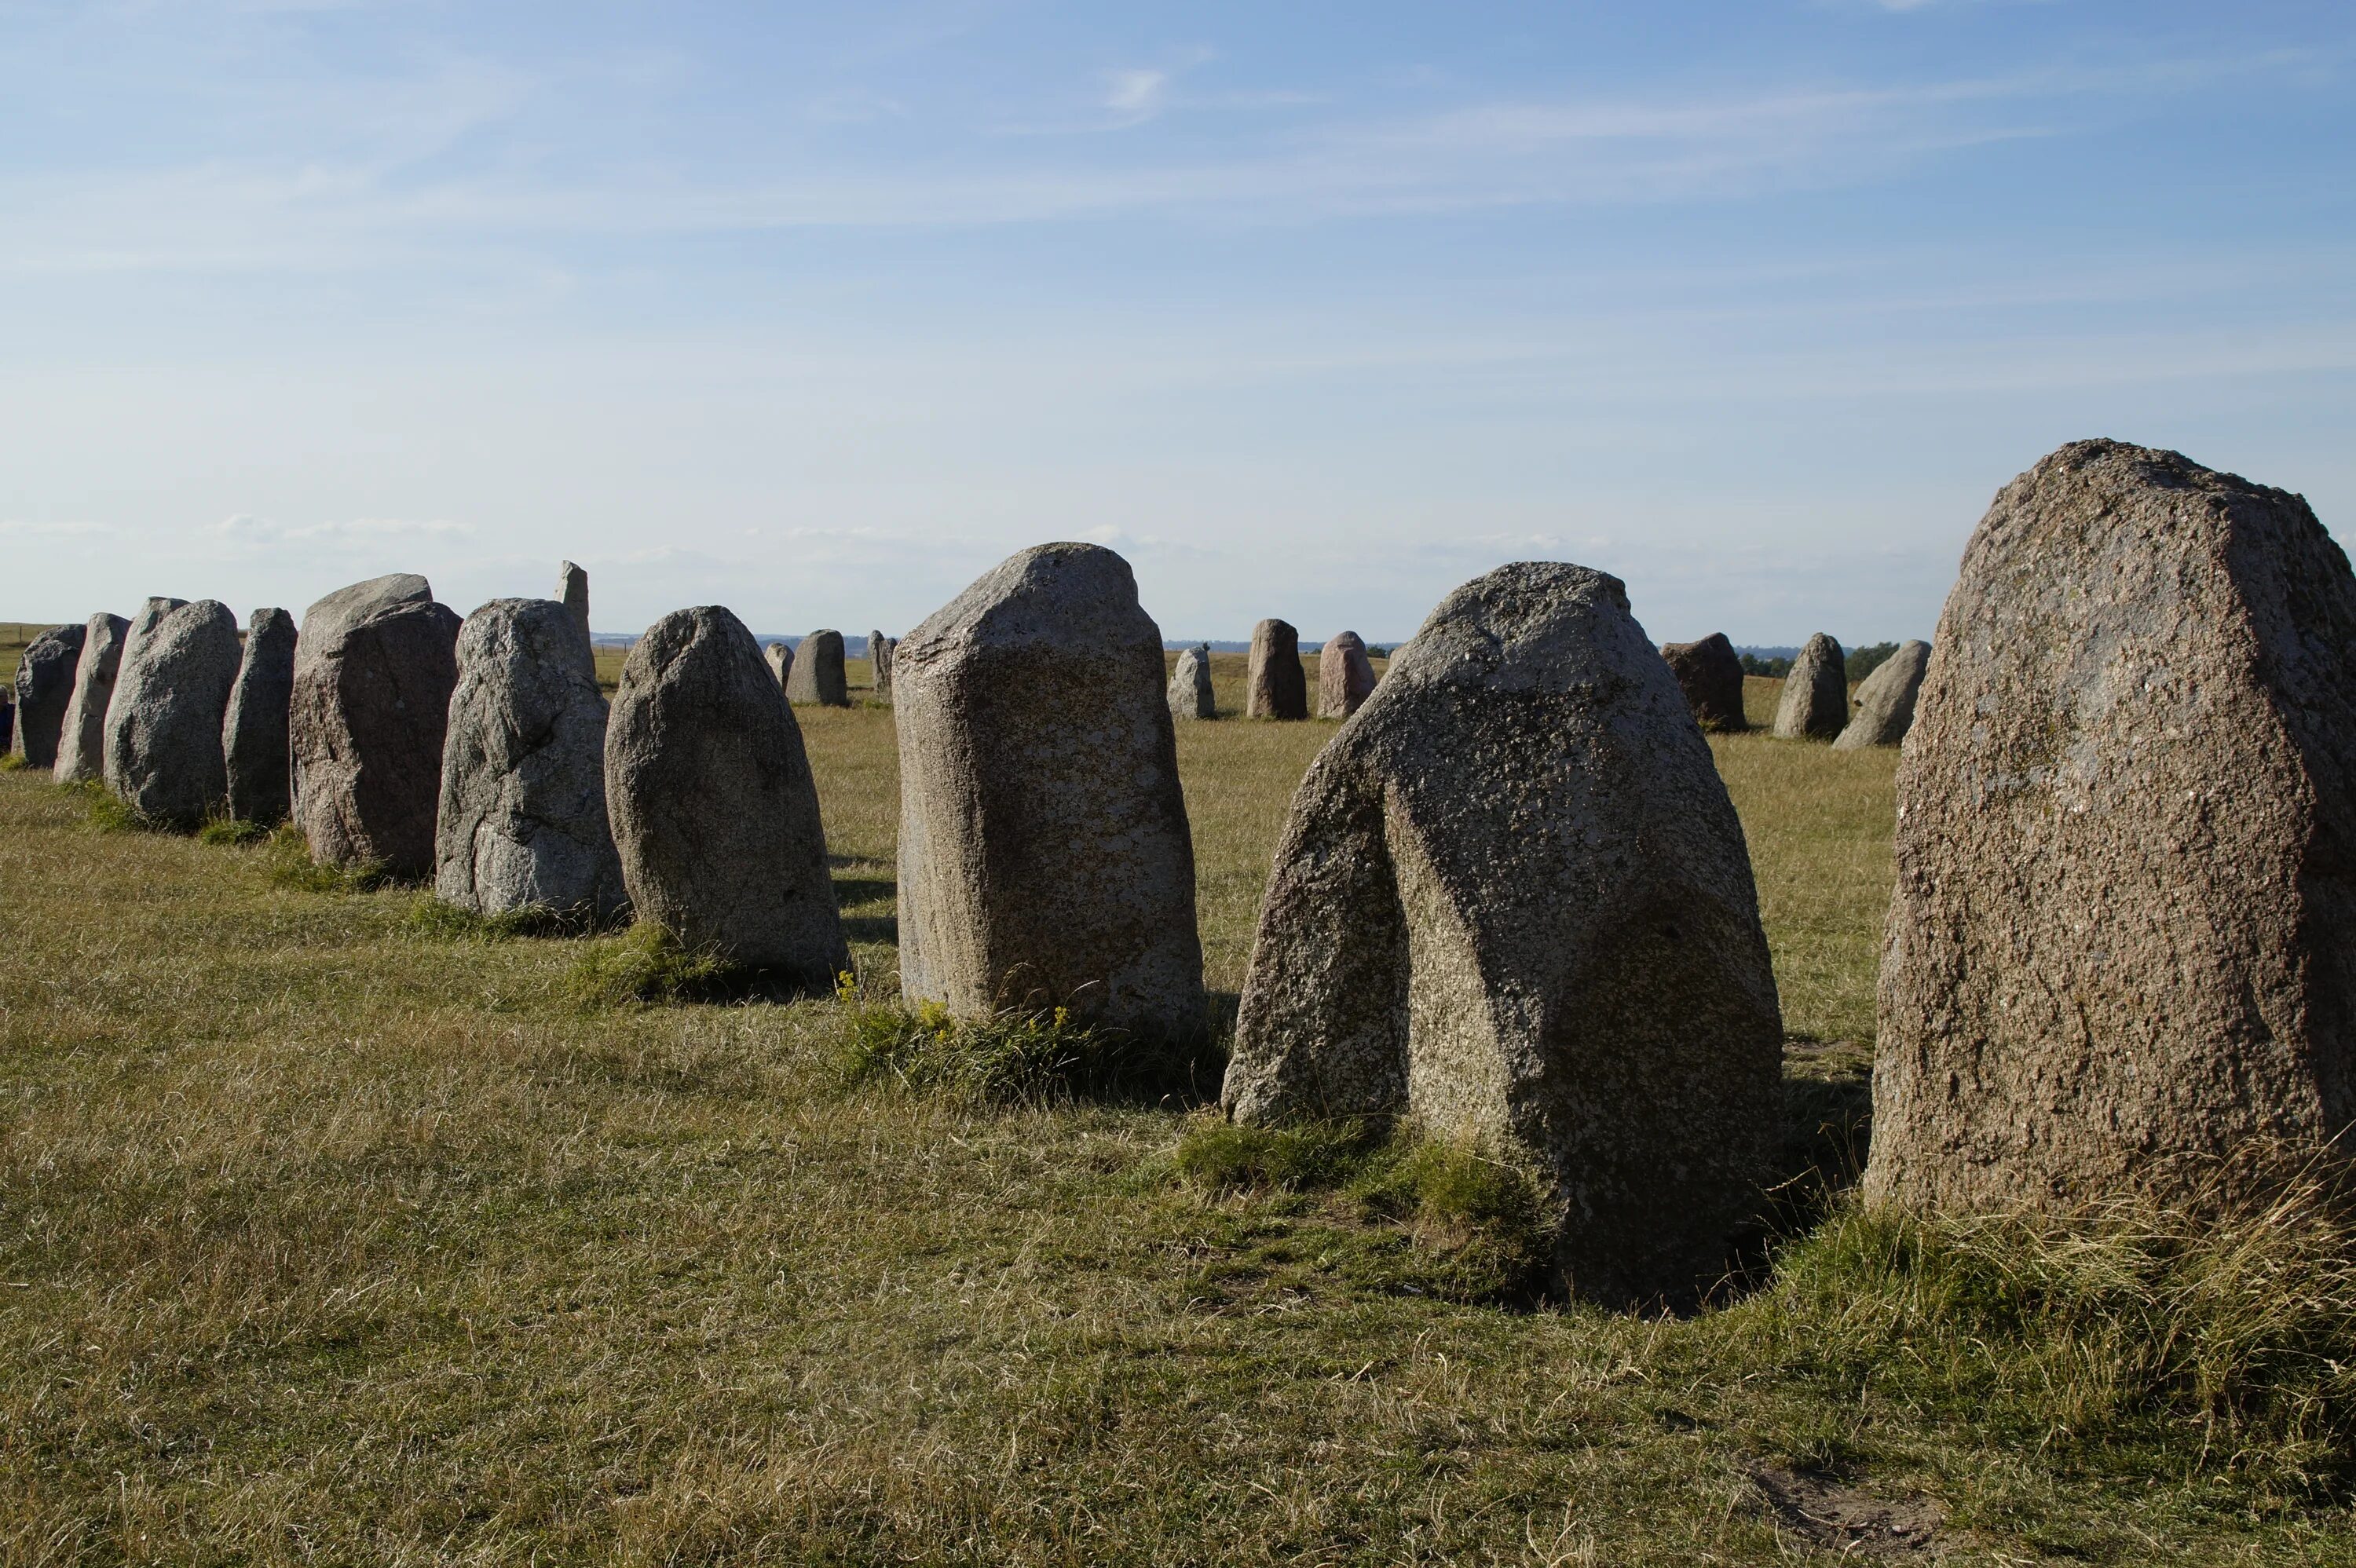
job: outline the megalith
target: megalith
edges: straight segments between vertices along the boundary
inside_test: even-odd
[[[1166,692],[1167,706],[1174,720],[1205,720],[1215,718],[1215,705],[1210,668],[1208,645],[1181,651],[1174,666]]]
[[[849,703],[843,638],[838,630],[822,629],[806,635],[795,652],[785,679],[785,692],[791,702],[848,708]]]
[[[765,660],[773,677],[783,692],[789,679],[794,656],[792,646],[781,641],[768,644],[764,650]]]
[[[892,661],[894,644],[878,630],[870,630],[867,642],[872,671],[873,696],[879,701],[890,700],[892,686]]]
[[[60,727],[53,777],[61,785],[102,779],[106,716],[131,623],[125,618],[102,612],[92,615],[85,625],[82,650],[75,670],[73,688]]]
[[[1281,720],[1305,720],[1308,716],[1305,673],[1300,661],[1298,630],[1282,619],[1263,619],[1254,628],[1248,662],[1246,717]]]
[[[573,619],[584,645],[591,645],[588,576],[584,569],[569,560],[561,561],[558,599]]]
[[[297,638],[294,618],[282,608],[259,608],[251,616],[240,668],[225,716],[222,741],[230,815],[239,820],[272,827],[288,818],[291,811],[291,761],[289,723]]]
[[[1833,743],[1836,750],[1900,745],[1912,725],[1919,692],[1928,667],[1931,645],[1919,640],[1909,640],[1870,673],[1857,689],[1855,714]]]
[[[1781,739],[1827,739],[1837,735],[1847,722],[1848,697],[1845,656],[1838,642],[1825,633],[1812,634],[1794,662],[1784,680],[1771,733]]]
[[[192,831],[226,805],[226,777],[221,741],[225,714],[242,654],[234,613],[216,600],[186,603],[152,600],[127,634],[104,725],[102,773],[106,788],[147,821]],[[173,607],[151,618],[150,613],[167,602]]]
[[[0,752],[13,752],[15,730],[16,708],[13,686],[0,692]]]
[[[958,1017],[1061,1005],[1082,1019],[1150,1037],[1191,1039],[1207,1026],[1195,912],[1194,859],[1164,688],[1162,635],[1139,602],[1130,566],[1117,553],[1087,543],[1050,543],[1023,551],[991,570],[904,638],[895,659],[895,720],[902,772],[897,901],[903,992],[911,1002],[939,1002]]]
[[[76,681],[78,665],[88,631],[84,624],[51,628],[37,635],[24,651],[14,678],[16,722],[12,751],[28,767],[53,769],[58,756],[59,736]]]
[[[1744,708],[1744,672],[1740,660],[1725,634],[1718,633],[1692,643],[1665,645],[1658,655],[1670,667],[1697,722],[1705,731],[1737,732],[1749,729]]]
[[[1532,1170],[1551,1195],[1561,1272],[1576,1295],[1615,1305],[1688,1301],[1718,1281],[1759,1209],[1782,1115],[1780,1011],[1742,828],[1680,688],[1633,618],[1618,579],[1569,563],[1516,563],[1472,581],[1444,598],[1366,702],[1321,752],[1295,794],[1248,960],[1223,1101],[1236,1120],[1268,1125],[1304,1116],[1397,1116]]]
[[[1897,772],[1896,880],[1881,955],[1869,1196],[1922,1208],[1997,1208],[2103,1199],[2137,1189],[2173,1201],[2195,1196],[2226,1157],[2255,1148],[2319,1148],[2356,1118],[2356,576],[2304,500],[2160,451],[2094,440],[2062,447],[2002,489],[1965,548]]]
[[[445,903],[486,916],[535,909],[589,922],[610,918],[627,902],[608,818],[604,770],[607,706],[598,688],[593,662],[569,606],[556,601],[500,599],[479,607],[463,623],[456,644],[457,680],[449,702],[436,838],[435,895]]]
[[[1375,676],[1363,640],[1354,632],[1345,630],[1323,644],[1320,654],[1318,717],[1341,720],[1355,713],[1375,688]]]
[[[313,604],[303,617],[295,655],[290,720],[294,815],[316,861],[326,866],[378,864],[395,876],[419,880],[432,875],[448,700],[456,678],[455,647],[460,617],[434,600],[424,577],[400,572],[350,585]]]
[[[724,607],[700,607],[667,614],[638,639],[625,664],[605,742],[606,797],[625,882],[637,917],[669,932],[685,944],[791,982],[823,987],[849,967],[848,950],[830,878],[817,792],[797,721],[753,635]]]

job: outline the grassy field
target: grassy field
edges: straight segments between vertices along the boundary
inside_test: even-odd
[[[1234,1185],[1188,1175],[1214,1121],[1198,1104],[1058,1098],[991,1104],[847,1074],[838,1003],[585,1007],[571,982],[589,939],[500,939],[419,917],[413,890],[321,894],[273,879],[271,850],[92,828],[82,801],[31,775],[0,787],[0,1563],[1753,1563],[1877,1558],[1984,1563],[2356,1563],[2335,1443],[2130,1371],[2131,1336],[2056,1320],[2071,1303],[2125,1301],[2116,1249],[2030,1288],[1993,1244],[1877,1227],[1846,1212],[1787,1242],[1760,1287],[1688,1318],[1644,1319],[1453,1288],[1447,1232],[1311,1181]],[[1891,757],[1740,736],[1712,742],[1749,835],[1791,1033],[1794,1145],[1803,1157],[1862,1099],[1879,916],[1889,889]],[[1289,793],[1333,725],[1182,725],[1210,984],[1232,992]],[[896,786],[889,711],[800,709],[862,972],[891,972]],[[1237,702],[1241,656],[1214,664],[1223,709]]]

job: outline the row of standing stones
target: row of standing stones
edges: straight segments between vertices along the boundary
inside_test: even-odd
[[[2206,1190],[2251,1148],[2323,1150],[2356,1118],[2356,578],[2304,500],[2148,449],[2093,441],[2062,448],[2005,488],[1972,539],[1934,638],[1886,682],[1875,723],[1911,728],[1897,773],[1896,885],[1885,928],[1868,1196],[1918,1206],[1997,1207]],[[1334,1115],[1403,1117],[1534,1169],[1551,1193],[1563,1283],[1581,1296],[1625,1305],[1688,1299],[1715,1282],[1758,1211],[1780,1120],[1782,1022],[1746,843],[1677,668],[1645,639],[1617,579],[1571,564],[1516,563],[1451,592],[1313,762],[1283,828],[1240,997],[1223,1104],[1246,1124]],[[444,897],[619,904],[741,963],[819,982],[847,964],[811,773],[786,689],[743,624],[714,606],[666,615],[631,650],[608,718],[573,622],[554,602],[495,601],[459,627],[415,577],[349,588],[312,608],[292,670],[294,810],[317,856],[409,865],[439,803]],[[967,1017],[1053,1002],[1137,1038],[1200,1035],[1207,1015],[1172,709],[1205,688],[1199,651],[1165,685],[1160,637],[1122,559],[1091,545],[1048,544],[1009,559],[911,633],[890,656],[902,780],[899,882],[902,990]],[[102,774],[178,722],[157,682],[189,670],[195,709],[234,682],[226,616],[153,606],[128,626],[101,748]],[[1785,689],[1796,733],[1833,725],[1837,649],[1816,638]],[[1303,682],[1290,626],[1269,623],[1253,688]],[[65,635],[25,668],[53,680]]]
[[[1785,677],[1771,732],[1777,738],[1831,740],[1836,750],[1901,745],[1912,722],[1918,696],[1930,665],[1931,645],[1916,639],[1906,642],[1858,685],[1853,713],[1843,651],[1837,640],[1821,632],[1809,637]],[[1665,645],[1661,651],[1702,730],[1737,733],[1749,728],[1743,704],[1744,668],[1730,641],[1721,632],[1693,643]]]

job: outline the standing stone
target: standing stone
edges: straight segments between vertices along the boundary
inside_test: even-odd
[[[559,600],[570,613],[577,627],[579,635],[584,645],[592,645],[589,606],[588,575],[583,568],[568,560],[560,564]]]
[[[823,628],[806,636],[796,652],[785,680],[785,692],[790,701],[838,707],[849,707],[843,638],[840,632]]]
[[[1856,713],[1833,743],[1837,751],[1901,744],[1912,724],[1919,692],[1928,667],[1930,645],[1911,639],[1867,677],[1858,688]]]
[[[2139,1189],[2170,1201],[2193,1197],[2213,1160],[2254,1148],[2321,1146],[2356,1121],[2356,576],[2304,500],[2160,451],[2099,440],[2063,446],[2002,490],[1966,548],[1897,773],[1896,881],[1881,956],[1869,1196],[1930,1209],[2068,1203]]]
[[[60,785],[102,779],[106,717],[131,622],[122,617],[101,612],[92,615],[86,625],[81,655],[76,668],[73,690],[60,727],[54,778]]]
[[[1826,738],[1837,735],[1847,721],[1848,701],[1845,656],[1837,641],[1821,632],[1808,638],[1785,679],[1772,731],[1775,737],[1785,740]]]
[[[59,735],[75,685],[77,667],[88,630],[84,624],[48,629],[35,637],[23,653],[14,680],[16,722],[12,751],[28,767],[53,768],[57,760]]]
[[[1088,544],[1037,546],[1002,561],[907,635],[896,660],[895,720],[903,775],[898,887],[902,991],[911,1002],[937,1001],[960,1017],[1065,1005],[1080,1019],[1156,1038],[1197,1037],[1207,1024],[1195,913],[1194,858],[1163,688],[1162,638],[1139,603],[1130,566],[1117,553]]]
[[[613,828],[626,887],[639,920],[663,927],[692,949],[712,951],[739,965],[814,986],[829,984],[850,965],[831,881],[818,796],[797,720],[750,632],[725,608],[703,607],[667,614],[638,640],[625,665],[606,737],[605,780]]]
[[[225,714],[242,655],[234,613],[219,602],[207,600],[175,606],[149,622],[146,612],[129,629],[105,720],[102,768],[106,787],[145,820],[192,831],[226,805],[226,777],[221,741]],[[164,601],[149,600],[151,611]]]
[[[621,868],[608,823],[604,758],[608,709],[570,606],[558,602],[503,598],[478,608],[462,625],[456,645],[457,681],[450,700],[437,827],[435,895],[445,902],[484,916],[541,909],[584,920],[605,920],[626,904]]]
[[[1215,706],[1210,667],[1208,645],[1204,645],[1180,652],[1166,691],[1167,705],[1173,720],[1193,721],[1215,719]]]
[[[380,864],[395,876],[418,880],[432,874],[448,698],[457,679],[454,647],[460,618],[433,599],[428,581],[415,574],[391,574],[348,586],[310,606],[303,620],[295,657],[290,722],[294,817],[316,862],[326,865]]]
[[[888,702],[891,691],[893,643],[879,631],[871,630],[867,643],[873,673],[872,679],[873,694],[876,700]]]
[[[766,662],[782,692],[788,683],[794,658],[793,648],[788,645],[781,641],[767,645],[764,651]]]
[[[1744,673],[1740,660],[1726,635],[1719,632],[1694,643],[1665,645],[1660,651],[1684,693],[1693,717],[1704,731],[1737,732],[1749,729],[1743,706]]]
[[[1308,716],[1305,673],[1300,661],[1297,629],[1285,621],[1271,618],[1260,621],[1254,629],[1248,658],[1246,717],[1283,720],[1305,720]]]
[[[1375,688],[1376,678],[1364,643],[1355,632],[1345,631],[1325,642],[1321,649],[1318,717],[1338,719],[1349,717],[1360,708]]]
[[[0,752],[13,752],[16,709],[12,688],[5,691],[0,691]]]
[[[1633,617],[1619,580],[1573,564],[1519,562],[1472,581],[1443,600],[1365,704],[1321,752],[1293,798],[1245,977],[1224,1102],[1236,1120],[1266,1125],[1302,1116],[1398,1116],[1533,1170],[1559,1219],[1558,1263],[1577,1295],[1617,1305],[1689,1301],[1721,1277],[1734,1243],[1757,1213],[1782,1115],[1780,1012],[1742,828],[1679,687]]]
[[[291,812],[291,763],[289,720],[297,640],[294,620],[284,608],[261,608],[252,613],[238,676],[225,717],[222,740],[230,814],[235,819],[270,827],[286,819]]]

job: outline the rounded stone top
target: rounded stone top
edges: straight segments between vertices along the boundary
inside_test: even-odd
[[[992,568],[904,637],[894,651],[894,665],[922,663],[934,649],[952,643],[997,646],[1047,645],[1061,647],[1095,641],[1111,647],[1147,638],[1159,653],[1160,633],[1139,603],[1133,570],[1122,556],[1100,546],[1075,541],[1032,546]]]

